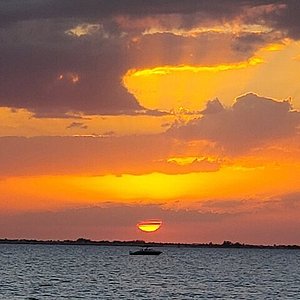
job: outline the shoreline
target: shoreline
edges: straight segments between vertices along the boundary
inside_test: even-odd
[[[25,239],[12,239],[2,238],[0,240],[0,244],[21,244],[44,245],[82,245],[105,246],[125,246],[148,247],[163,247],[202,248],[229,248],[252,249],[300,249],[300,245],[264,245],[246,244],[237,242],[225,241],[221,244],[209,243],[175,243],[153,242],[146,242],[141,240],[123,241],[108,241],[104,240],[100,241],[95,241],[83,238],[80,238],[76,240],[47,240]]]

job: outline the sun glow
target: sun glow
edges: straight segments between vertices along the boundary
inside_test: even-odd
[[[192,66],[188,65],[172,66],[167,66],[157,67],[150,69],[138,70],[134,69],[127,72],[124,79],[126,84],[126,77],[129,76],[137,77],[142,76],[161,75],[165,75],[169,74],[173,72],[191,72],[195,73],[202,72],[217,72],[224,71],[241,69],[263,63],[262,59],[258,57],[253,57],[247,61],[233,64],[223,64],[212,66]]]
[[[64,32],[67,34],[73,36],[79,37],[87,35],[91,35],[97,32],[98,32],[101,27],[99,24],[89,24],[83,23],[85,24],[80,24],[75,27]]]
[[[247,82],[247,77],[251,78],[251,74],[256,71],[256,66],[263,64],[264,60],[255,56],[248,60],[237,63],[229,64],[223,64],[211,66],[194,66],[190,65],[168,66],[161,66],[149,69],[131,69],[123,76],[123,83],[127,90],[136,97],[143,106],[152,109],[175,110],[181,107],[191,110],[196,110],[203,109],[206,101],[219,95],[225,95],[233,86],[235,91],[236,89],[241,91],[236,94],[242,93]],[[234,99],[234,95],[230,95],[228,99]],[[242,76],[245,79],[241,80]]]

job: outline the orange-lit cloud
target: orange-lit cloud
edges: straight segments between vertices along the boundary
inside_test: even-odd
[[[283,139],[298,139],[299,112],[293,110],[290,101],[277,101],[252,94],[240,96],[232,107],[226,108],[217,100],[208,102],[206,109],[202,111],[202,117],[183,123],[175,122],[165,134],[117,137],[113,135],[77,137],[36,137],[32,138],[10,137],[0,138],[1,150],[2,154],[0,158],[2,176],[37,175],[51,175],[74,174],[81,175],[134,174],[138,175],[156,172],[168,174],[185,174],[189,172],[215,172],[227,164],[227,155],[235,156],[250,152],[257,147],[267,147]],[[19,148],[24,149],[20,154]]]
[[[91,35],[96,33],[101,29],[103,29],[101,25],[99,24],[92,24],[82,23],[84,24],[80,24],[64,32],[69,35],[79,37],[87,35]]]
[[[169,29],[165,28],[153,27],[146,29],[143,33],[143,35],[160,34],[165,33],[169,33],[185,37],[194,37],[206,33],[221,33],[238,34],[251,33],[258,34],[269,33],[271,30],[271,28],[260,24],[241,24],[237,22],[235,23],[228,23],[219,25],[211,26],[206,26],[184,29],[186,28],[179,28]]]

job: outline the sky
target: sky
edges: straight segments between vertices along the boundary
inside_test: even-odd
[[[0,6],[0,238],[55,239],[134,240],[192,243],[222,242],[226,240],[257,244],[300,244],[300,0],[184,0],[59,0],[3,0]],[[157,220],[163,224],[156,232],[142,232],[135,225],[146,220]]]

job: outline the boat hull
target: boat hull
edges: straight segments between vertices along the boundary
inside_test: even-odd
[[[131,251],[130,250],[130,255],[159,255],[163,252],[156,250],[147,250],[141,249],[143,250]]]

